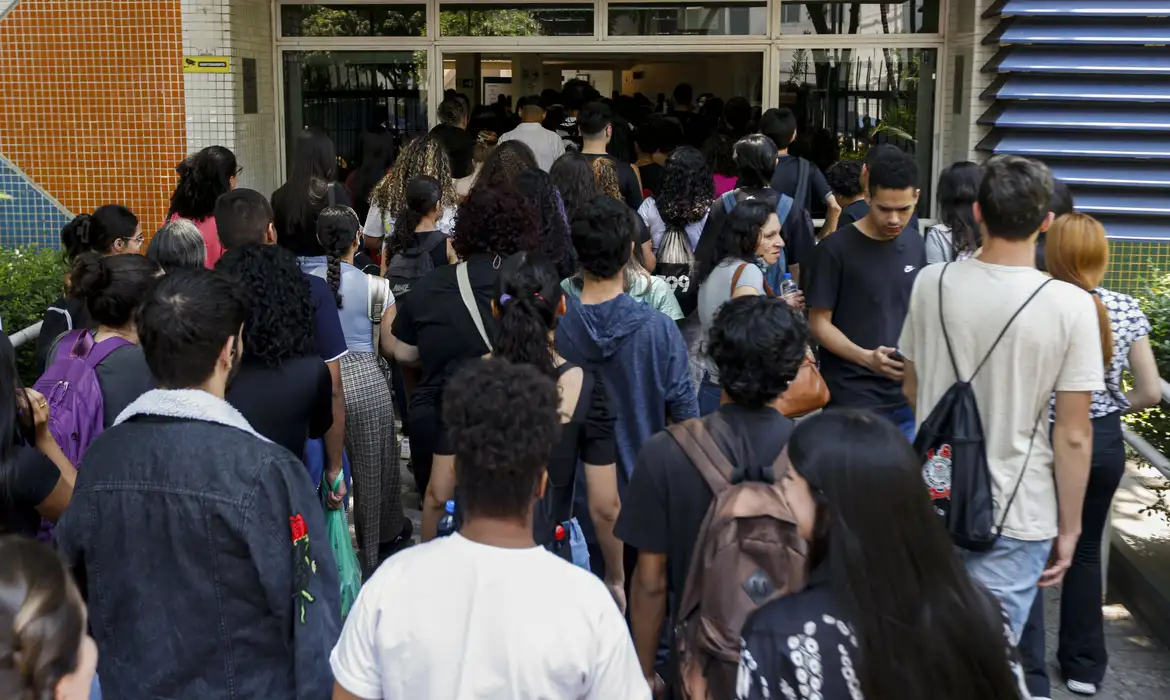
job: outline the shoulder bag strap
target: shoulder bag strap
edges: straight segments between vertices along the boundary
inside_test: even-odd
[[[337,183],[330,183],[327,187],[327,194],[328,206],[332,207],[336,205],[337,201],[337,197],[334,188]]]
[[[730,481],[734,468],[715,442],[702,419],[690,419],[682,423],[671,425],[668,429],[688,458],[703,477],[713,494],[717,496],[730,486]],[[718,420],[708,416],[707,420]]]
[[[782,227],[787,220],[795,204],[793,198],[785,194],[781,193],[775,210],[780,223]]]
[[[489,352],[493,352],[493,346],[486,332],[482,317],[471,287],[467,262],[462,262],[457,265],[456,271],[458,286],[463,302],[469,313],[481,338],[484,342]]]
[[[742,275],[748,264],[749,263],[741,263],[736,270],[733,276],[730,289],[730,296],[734,298],[734,293],[738,286],[738,283]]]
[[[724,193],[721,198],[724,208],[725,214],[729,214],[736,206],[737,202],[736,197],[736,190],[732,190]]]
[[[387,279],[366,274],[368,293],[368,316],[371,323],[371,338],[375,356],[380,356],[380,326],[389,296],[389,283]]]

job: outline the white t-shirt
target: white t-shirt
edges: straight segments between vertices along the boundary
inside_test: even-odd
[[[600,579],[540,548],[511,550],[474,543],[457,533],[401,552],[383,564],[361,591],[330,660],[336,681],[349,692],[367,699],[502,700],[650,700],[651,693],[641,671],[625,621]]]
[[[381,208],[375,204],[371,203],[363,231],[364,235],[377,238],[393,237],[395,218],[384,214]],[[457,211],[455,207],[444,207],[436,228],[449,236],[453,235]]]
[[[501,144],[508,141],[517,140],[522,142],[529,146],[535,156],[538,167],[546,172],[550,171],[553,164],[565,151],[565,144],[557,133],[544,128],[540,123],[522,123],[512,130],[502,135],[499,140]]]
[[[983,427],[995,505],[997,524],[1027,461],[1019,491],[1006,517],[1003,533],[1008,537],[1029,541],[1049,540],[1058,534],[1057,504],[1046,408],[1052,392],[1090,392],[1104,389],[1104,369],[1095,304],[1087,292],[1054,279],[1021,312],[973,382]],[[1033,268],[999,266],[973,259],[947,265],[934,265],[923,268],[916,279],[898,350],[914,364],[918,383],[916,410],[919,427],[956,378],[939,321],[939,278],[944,269],[944,317],[962,379],[968,380],[1010,318],[1049,277]]]

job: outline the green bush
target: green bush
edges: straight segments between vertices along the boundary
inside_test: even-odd
[[[1143,280],[1137,294],[1138,301],[1151,323],[1150,343],[1154,353],[1160,376],[1170,378],[1170,275],[1164,275],[1151,265],[1151,277]],[[1162,454],[1170,455],[1170,407],[1163,404],[1140,414],[1127,416],[1126,420],[1132,429],[1145,439]],[[1150,510],[1170,519],[1170,505],[1167,501],[1168,491],[1162,490],[1160,501]]]
[[[46,248],[30,248],[22,249],[0,248],[0,315],[5,333],[12,334],[41,320],[46,308],[62,294],[66,266],[60,250]],[[18,370],[22,381],[31,386],[36,377],[34,366],[34,351],[36,343],[30,341],[17,350]]]

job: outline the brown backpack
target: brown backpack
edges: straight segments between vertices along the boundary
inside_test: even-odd
[[[704,419],[694,419],[669,427],[670,432],[705,480],[715,496],[699,529],[676,620],[675,645],[678,662],[679,690],[687,700],[720,700],[733,697],[740,650],[740,631],[750,613],[772,600],[804,589],[807,577],[807,543],[798,536],[796,521],[780,484],[790,466],[785,449],[763,478],[771,477],[773,482],[745,481],[715,442],[710,431],[730,430],[717,413]]]

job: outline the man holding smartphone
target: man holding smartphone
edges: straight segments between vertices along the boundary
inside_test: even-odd
[[[868,191],[871,206],[867,216],[836,231],[817,247],[810,283],[805,291],[811,332],[821,346],[821,372],[831,392],[830,408],[868,408],[893,421],[912,441],[915,429],[915,415],[902,393],[904,359],[896,348],[916,276],[926,262],[924,241],[918,229],[907,226],[913,216],[919,196],[917,164],[911,156],[892,146],[878,146],[870,157]]]

